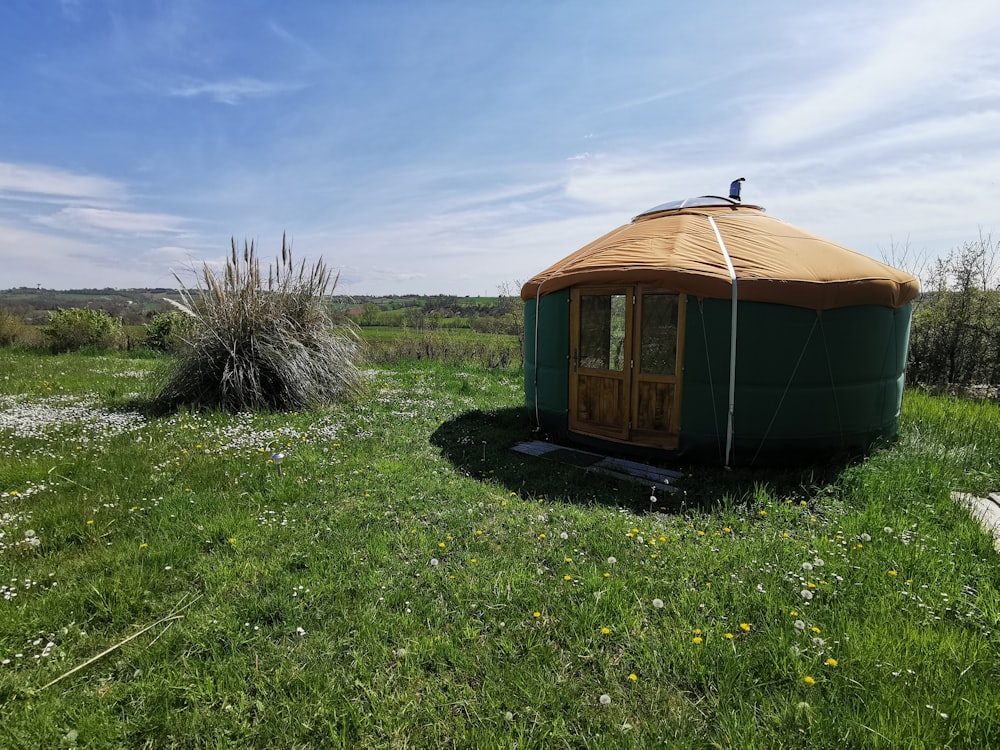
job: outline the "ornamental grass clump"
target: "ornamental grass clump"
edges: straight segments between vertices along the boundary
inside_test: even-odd
[[[352,323],[333,320],[323,298],[336,287],[337,279],[320,259],[311,268],[293,263],[291,251],[283,235],[281,255],[269,268],[266,280],[262,278],[259,261],[252,242],[239,253],[234,239],[223,274],[217,274],[205,263],[193,291],[180,284],[181,301],[170,302],[191,318],[193,324],[171,373],[157,400],[161,406],[168,409],[183,405],[220,408],[232,412],[252,410],[291,410],[319,407],[357,391],[363,377],[358,366],[361,342]]]

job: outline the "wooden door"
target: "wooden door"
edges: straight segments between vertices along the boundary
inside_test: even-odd
[[[677,447],[680,428],[682,367],[686,305],[686,295],[640,288],[636,294],[633,356],[634,362],[631,389],[631,428],[630,441],[673,450]]]
[[[583,434],[669,449],[677,448],[680,425],[681,376],[686,295],[630,286],[572,289],[570,319],[571,351],[568,422],[571,430]]]
[[[632,292],[628,287],[572,289],[570,326],[572,342],[569,387],[569,429],[582,433],[622,440],[628,440],[629,402],[629,383],[631,358]]]

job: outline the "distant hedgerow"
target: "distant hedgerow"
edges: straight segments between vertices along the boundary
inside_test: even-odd
[[[337,280],[320,260],[307,270],[303,261],[296,269],[290,250],[283,235],[280,259],[269,267],[266,282],[261,278],[260,265],[253,243],[245,244],[241,255],[233,238],[224,273],[217,275],[205,263],[193,292],[181,283],[180,302],[168,300],[192,319],[192,329],[185,335],[188,345],[180,351],[173,371],[157,400],[165,409],[183,405],[217,407],[230,411],[259,410],[291,410],[321,406],[360,388],[361,374],[358,365],[361,342],[352,323],[332,320],[323,297],[334,290]]]

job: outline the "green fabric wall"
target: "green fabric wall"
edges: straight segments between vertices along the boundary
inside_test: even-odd
[[[895,309],[877,306],[863,306],[822,311],[764,303],[740,302],[738,312],[737,383],[734,416],[734,464],[821,458],[840,451],[862,451],[880,439],[894,439],[897,434],[912,306]],[[722,461],[725,448],[728,403],[731,301],[688,298],[686,319],[680,444],[677,454],[697,460]],[[528,408],[534,413],[536,403],[540,426],[556,436],[567,434],[569,327],[569,290],[541,297],[538,336],[537,390],[535,382],[536,301],[525,302],[525,391]]]
[[[567,427],[568,399],[569,309],[570,294],[568,289],[540,297],[540,317],[536,316],[536,303],[533,299],[525,302],[524,379],[526,402],[530,410],[534,412],[536,408],[535,363],[536,350],[535,343],[536,317],[538,326],[537,410],[540,424],[543,428],[558,434],[565,434]]]
[[[734,423],[737,464],[802,451],[861,450],[880,438],[891,439],[897,435],[911,313],[910,304],[896,310],[878,306],[862,306],[818,312],[807,309],[762,303],[740,302],[738,309],[737,366]],[[729,300],[688,300],[680,451],[724,454],[728,403],[731,309]]]

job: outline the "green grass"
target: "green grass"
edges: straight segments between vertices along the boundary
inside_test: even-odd
[[[837,747],[987,747],[1000,745],[1000,653],[1000,561],[987,536],[948,498],[951,489],[985,492],[1000,488],[1000,408],[908,392],[900,443],[852,466],[779,471],[688,468],[682,496],[659,498],[650,512],[649,490],[509,451],[512,442],[530,437],[519,372],[428,362],[381,365],[372,370],[366,395],[327,412],[239,415],[192,411],[152,419],[135,408],[151,395],[158,361],[109,356],[15,354],[0,350],[0,614],[0,692],[0,746],[9,747]],[[280,474],[268,456],[285,453]]]

